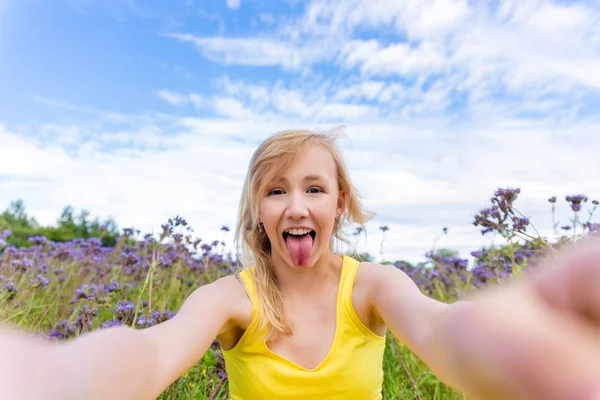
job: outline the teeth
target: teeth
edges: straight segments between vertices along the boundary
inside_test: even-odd
[[[311,232],[313,230],[307,229],[290,229],[285,231],[286,233],[294,235],[303,235]]]

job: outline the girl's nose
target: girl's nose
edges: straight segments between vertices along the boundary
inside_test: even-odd
[[[286,216],[291,218],[296,219],[308,216],[308,210],[307,206],[300,196],[296,195],[292,195],[288,198],[290,199],[286,209]]]

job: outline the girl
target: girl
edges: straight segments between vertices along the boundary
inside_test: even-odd
[[[341,227],[346,221],[363,225],[371,215],[364,211],[332,135],[301,131],[274,134],[258,147],[251,160],[240,203],[236,239],[241,244],[247,269],[198,288],[190,295],[174,318],[144,331],[121,327],[90,333],[67,343],[49,344],[9,331],[2,332],[0,343],[0,395],[1,399],[153,399],[201,359],[216,336],[223,350],[232,399],[382,399],[382,361],[387,328],[425,362],[441,380],[479,399],[597,399],[599,379],[597,325],[600,318],[600,278],[596,268],[599,251],[595,242],[570,253],[533,280],[487,291],[474,300],[447,305],[425,297],[402,271],[390,266],[358,261],[334,251],[334,238],[343,239]],[[592,292],[578,290],[584,282]]]

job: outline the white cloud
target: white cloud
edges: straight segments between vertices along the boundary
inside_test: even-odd
[[[226,0],[227,7],[234,10],[240,9],[239,8],[241,4],[241,0]]]
[[[350,86],[341,88],[340,90],[336,92],[334,96],[337,100],[360,99],[373,100],[383,91],[386,86],[385,82],[379,81],[365,81],[358,84],[354,84]]]
[[[375,0],[367,2],[359,0],[325,0],[311,2],[308,7],[298,26],[291,26],[288,31],[299,30],[309,35],[324,36],[349,36],[358,28],[372,29],[376,30],[384,26],[390,26],[396,28],[399,32],[407,35],[410,40],[433,36],[443,36],[448,32],[456,29],[471,12],[465,0],[410,0],[399,2],[392,0]]]
[[[196,94],[190,94],[189,97],[190,102],[197,108],[200,109],[206,107],[206,100],[203,96]]]
[[[272,25],[275,21],[275,17],[274,19],[273,15],[266,13],[261,13],[259,17],[260,21],[266,25]]]
[[[395,43],[383,48],[376,41],[370,41],[365,43],[358,42],[353,42],[346,46],[341,52],[342,62],[345,67],[350,68],[358,66],[361,71],[366,74],[387,75],[394,74],[407,77],[415,75],[430,75],[434,73],[441,72],[445,67],[446,61],[441,51],[434,46],[433,43],[427,42],[414,46],[414,47],[406,43]]]
[[[276,33],[266,37],[198,37],[188,34],[170,34],[171,38],[194,43],[207,59],[227,65],[278,66],[289,71],[306,71],[306,67],[317,69],[323,63],[335,62],[349,72],[357,70],[368,80],[377,77],[417,81],[411,83],[403,82],[404,88],[413,85],[412,94],[427,93],[419,87],[424,83],[438,80],[446,93],[454,92],[464,96],[466,103],[475,107],[480,100],[499,96],[524,96],[531,104],[537,97],[542,103],[538,108],[558,106],[556,99],[541,99],[545,96],[561,97],[572,104],[579,101],[581,91],[597,91],[600,87],[600,75],[595,72],[600,69],[600,12],[587,3],[566,4],[539,0],[507,1],[497,4],[471,4],[463,0],[412,0],[400,2],[392,0],[375,0],[368,2],[356,0],[316,0],[309,3],[299,20],[282,20]],[[395,30],[396,34],[382,39],[362,39],[361,32],[376,32],[382,28]],[[428,107],[411,104],[414,114]],[[382,96],[392,102],[392,93],[384,90]],[[437,103],[445,104],[446,98]]]
[[[301,44],[287,41],[264,37],[237,38],[219,37],[200,37],[189,34],[165,34],[165,36],[184,42],[189,42],[195,45],[204,56],[212,61],[227,65],[276,66],[280,66],[287,70],[298,70],[305,66],[321,61],[329,57],[328,52],[316,43],[309,43]]]
[[[252,117],[252,113],[250,110],[246,109],[244,105],[239,101],[237,99],[231,98],[216,97],[213,101],[214,101],[214,107],[217,114],[235,118],[238,119],[249,119]]]
[[[313,85],[300,88],[289,88],[280,83],[270,84],[250,84],[240,81],[232,81],[226,76],[218,80],[218,88],[230,97],[215,96],[210,102],[218,114],[237,118],[250,119],[269,119],[279,121],[289,120],[290,117],[312,122],[343,121],[350,121],[377,115],[372,107],[364,104],[349,104],[327,95],[322,89],[312,90]]]
[[[173,105],[182,105],[187,104],[189,100],[186,96],[182,95],[172,92],[164,90],[162,90],[157,92],[158,97],[167,102]]]
[[[209,107],[206,97],[195,93],[185,94],[162,90],[157,92],[158,97],[170,104],[178,106],[187,105],[191,103],[196,109],[205,109]]]

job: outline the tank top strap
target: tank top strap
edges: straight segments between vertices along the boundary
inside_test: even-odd
[[[349,310],[353,309],[352,304],[352,292],[354,285],[355,279],[359,264],[359,262],[353,258],[345,255],[343,255],[343,262],[341,280],[340,284],[341,286],[341,299],[343,304],[345,308]]]
[[[242,282],[244,287],[249,298],[254,306],[256,303],[256,295],[254,279],[254,267],[249,267],[251,268],[246,268],[242,270],[236,274],[236,278]]]
[[[352,296],[355,280],[360,263],[359,261],[351,257],[343,255],[344,259],[341,286],[342,284],[341,293],[342,298],[341,300],[343,307],[346,312],[344,313],[345,317],[352,321],[352,326],[357,329],[361,334],[379,341],[385,341],[385,336],[383,337],[377,335],[369,328],[364,324],[356,312],[352,302]]]
[[[256,292],[255,279],[254,275],[255,271],[255,267],[248,267],[236,273],[236,277],[243,285],[246,291],[246,293],[252,304],[252,313],[250,322],[242,338],[243,339],[249,336],[254,336],[260,333],[258,331],[259,317],[258,298]]]

